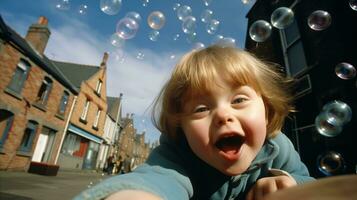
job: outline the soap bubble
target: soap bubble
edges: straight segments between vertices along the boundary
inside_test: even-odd
[[[117,33],[115,33],[111,35],[110,40],[111,45],[115,46],[116,47],[123,47],[125,43],[125,39],[121,38]]]
[[[136,21],[138,24],[141,23],[141,17],[139,13],[135,12],[131,11],[133,12],[128,12],[125,16],[125,17],[130,18]]]
[[[124,54],[125,56],[123,49],[118,48],[111,52],[111,57],[115,59],[115,61],[119,61],[120,62],[124,61]]]
[[[219,28],[220,21],[216,20],[217,19],[213,19],[209,21],[206,26],[206,31],[210,34],[215,34]]]
[[[336,65],[335,70],[336,75],[340,78],[346,80],[354,78],[356,75],[356,70],[354,66],[348,63],[343,62]]]
[[[251,39],[257,42],[263,42],[268,38],[270,37],[272,29],[271,25],[266,21],[264,20],[257,20],[259,21],[255,21],[250,27],[249,30],[249,34]]]
[[[173,38],[174,41],[177,41],[179,39],[180,35],[179,34],[175,34]]]
[[[137,59],[142,60],[144,59],[145,55],[143,52],[138,52],[136,56]]]
[[[235,40],[234,38],[229,37],[225,37],[217,41],[216,45],[223,47],[236,47]]]
[[[70,8],[70,1],[68,0],[58,0],[55,7],[60,10],[69,10]]]
[[[87,13],[88,7],[88,6],[83,4],[81,5],[80,5],[78,9],[78,13],[81,15],[85,15]]]
[[[321,112],[315,119],[315,125],[316,129],[318,132],[320,134],[327,137],[334,137],[338,135],[342,132],[342,127],[338,123],[334,117],[329,116],[326,112]]]
[[[158,33],[160,32],[156,30],[152,30],[149,34],[149,39],[152,41],[157,41],[160,33]]]
[[[209,6],[211,4],[212,0],[203,0],[205,6]]]
[[[195,31],[196,27],[196,18],[192,16],[189,16],[185,18],[182,23],[182,28],[183,32],[187,34],[192,33]]]
[[[201,20],[203,23],[207,23],[212,19],[213,11],[207,9],[203,11],[201,15]]]
[[[350,7],[354,10],[357,11],[357,0],[350,0],[349,3]]]
[[[187,38],[186,36],[186,41],[191,44],[192,43],[196,41],[197,39],[197,33],[195,32],[187,34],[186,33]]]
[[[118,36],[124,39],[129,39],[133,38],[136,34],[138,30],[139,26],[137,22],[134,20],[130,18],[124,17],[126,18],[122,18],[118,23],[116,29]]]
[[[221,39],[222,41],[224,38],[224,36],[220,35],[215,35],[212,40],[211,44],[213,44],[214,45],[219,43]]]
[[[191,16],[192,12],[192,10],[190,6],[184,5],[180,7],[177,10],[177,16],[179,20],[183,20],[185,18],[189,16]]]
[[[322,111],[326,113],[326,115],[330,118],[334,118],[334,121],[336,125],[341,126],[349,122],[351,122],[350,121],[352,117],[352,111],[349,105],[341,101],[335,100],[324,105],[322,109]]]
[[[114,15],[118,13],[122,5],[122,1],[120,0],[100,0],[100,9],[105,13],[109,15]]]
[[[173,10],[176,11],[181,5],[179,3],[175,3],[173,6]]]
[[[308,26],[312,29],[316,31],[320,31],[325,29],[329,27],[331,23],[331,19],[332,21],[330,14],[326,11],[321,10],[317,10],[310,14],[310,15],[308,18]]]
[[[142,6],[145,7],[149,4],[149,0],[142,0]]]
[[[158,30],[162,28],[164,26],[165,22],[165,18],[164,14],[159,11],[155,11],[153,12],[148,16],[147,21],[149,26],[153,29]]]
[[[243,4],[249,4],[251,1],[252,0],[241,0]]]
[[[318,168],[324,175],[329,176],[338,174],[343,173],[346,167],[343,157],[338,153],[334,151],[328,151],[328,152],[321,154],[318,156],[317,161]]]
[[[274,10],[274,11],[271,16],[271,24],[275,27],[279,29],[283,29],[289,26],[294,20],[294,15],[293,11],[289,8],[285,7],[281,7]]]
[[[193,44],[192,47],[193,50],[199,50],[205,48],[205,45],[204,44],[200,42],[197,42]]]

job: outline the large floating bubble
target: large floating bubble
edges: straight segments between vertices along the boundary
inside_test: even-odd
[[[201,20],[203,23],[207,23],[212,19],[213,11],[206,9],[202,12],[201,16]]]
[[[346,80],[352,79],[352,78],[356,77],[356,70],[354,66],[348,63],[343,62],[336,65],[335,70],[336,75],[340,78]]]
[[[332,118],[336,125],[340,126],[344,125],[350,121],[352,117],[352,111],[349,105],[341,101],[335,100],[324,105],[322,109],[323,113],[324,111],[328,117],[328,118]]]
[[[56,8],[60,10],[69,10],[70,8],[70,0],[57,0],[56,4],[55,5]]]
[[[123,47],[125,43],[125,39],[121,38],[117,33],[115,33],[111,35],[110,40],[111,45],[115,46],[116,47]]]
[[[340,174],[344,172],[346,167],[343,157],[338,153],[334,151],[329,151],[325,153],[319,155],[317,159],[317,164],[318,168],[324,175],[328,176]]]
[[[114,15],[118,13],[122,5],[122,1],[120,0],[100,0],[100,9],[105,13],[109,15]]]
[[[149,34],[149,39],[152,41],[157,41],[160,34],[159,31],[156,30],[152,30]]]
[[[196,26],[196,18],[192,16],[189,16],[185,18],[182,23],[182,28],[183,32],[187,34],[195,32]]]
[[[327,137],[335,137],[341,133],[342,131],[342,127],[336,120],[336,118],[332,117],[325,112],[321,112],[315,119],[315,125],[316,129],[318,132],[320,134]]]
[[[126,18],[122,18],[118,23],[116,29],[116,31],[119,37],[120,37],[123,39],[129,39],[133,38],[136,34],[138,30],[139,26],[137,22],[134,20],[130,18],[124,17]]]
[[[189,16],[191,16],[192,12],[192,10],[190,6],[184,5],[180,7],[177,10],[177,16],[179,20],[183,20],[185,18]]]
[[[281,7],[274,10],[274,11],[271,16],[271,24],[275,27],[279,29],[283,29],[289,26],[294,20],[294,15],[293,11],[289,8],[285,7]]]
[[[250,27],[249,30],[249,34],[251,39],[257,42],[263,42],[270,37],[272,31],[272,27],[267,21],[263,20],[257,20],[259,21],[255,21]]]
[[[318,31],[324,30],[325,29],[329,27],[331,23],[331,19],[332,21],[330,14],[326,11],[321,10],[317,10],[310,14],[310,15],[308,18],[308,26],[312,29]]]
[[[134,20],[139,24],[140,24],[142,19],[141,18],[140,14],[136,12],[132,11],[130,12],[129,12],[124,16],[130,18]]]
[[[350,7],[354,10],[357,11],[357,0],[350,0],[349,3]]]
[[[211,20],[207,23],[206,28],[207,33],[211,34],[215,34],[218,30],[219,29],[220,21],[216,20],[217,19],[213,19]]]
[[[149,4],[149,0],[142,0],[142,6],[145,7]]]
[[[83,4],[81,4],[78,9],[78,13],[81,15],[85,15],[87,13],[88,7],[87,5]]]
[[[164,26],[165,22],[165,17],[163,13],[159,11],[155,11],[153,12],[148,16],[147,21],[149,26],[153,29],[158,30],[162,28]]]

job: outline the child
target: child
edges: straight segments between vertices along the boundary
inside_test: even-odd
[[[162,90],[158,99],[155,104],[153,116],[159,116],[158,120],[154,121],[161,132],[160,145],[151,154],[145,164],[136,168],[132,173],[111,178],[82,193],[74,199],[146,199],[172,199],[176,200],[195,199],[258,199],[267,194],[288,187],[311,180],[307,168],[301,161],[291,142],[280,130],[283,124],[284,119],[292,109],[290,96],[285,92],[288,81],[271,67],[263,63],[249,53],[236,49],[213,46],[197,51],[193,51],[184,56],[175,68],[171,77]]]

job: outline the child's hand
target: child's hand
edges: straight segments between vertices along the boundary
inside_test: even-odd
[[[279,190],[293,186],[297,184],[295,180],[289,176],[281,175],[280,176],[268,177],[260,179],[253,186],[248,193],[246,197],[246,200],[258,200],[263,199],[264,196],[268,194],[272,193],[278,190]]]
[[[123,190],[118,192],[117,192],[109,196],[106,200],[162,200],[161,198],[157,196],[147,192],[138,190]]]

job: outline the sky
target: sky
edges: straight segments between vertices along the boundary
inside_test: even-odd
[[[48,19],[48,23],[51,33],[45,52],[46,56],[53,60],[99,66],[105,51],[109,53],[109,59],[107,65],[107,96],[119,97],[119,93],[123,93],[123,117],[128,113],[134,113],[134,126],[139,133],[146,132],[146,142],[153,142],[159,138],[159,132],[152,124],[150,118],[150,106],[170,74],[175,64],[183,54],[195,48],[213,44],[216,38],[220,36],[234,39],[237,47],[244,48],[247,25],[246,15],[253,4],[253,0],[123,0],[118,4],[109,4],[115,0],[0,0],[0,14],[6,23],[22,36],[26,35],[27,30],[30,25],[37,22],[39,16],[44,16]],[[129,34],[128,29],[121,29],[117,27],[130,12],[135,12],[140,15],[140,19],[136,20],[137,30],[134,34]],[[196,19],[195,24],[187,18],[180,20],[177,13],[183,10],[184,6],[189,6],[193,12],[188,15]],[[128,36],[133,38],[118,40],[117,46],[112,44],[112,35],[122,30],[122,37]],[[210,20],[220,21],[217,30],[207,31],[207,25]],[[150,14],[156,11],[161,12],[165,18],[152,18],[150,27],[148,20]],[[202,22],[202,13],[206,10],[212,11],[211,17],[206,17]],[[149,37],[155,31],[159,32],[158,37]],[[103,11],[100,5],[108,5],[107,10]],[[175,5],[181,5],[178,9],[174,10]]]

